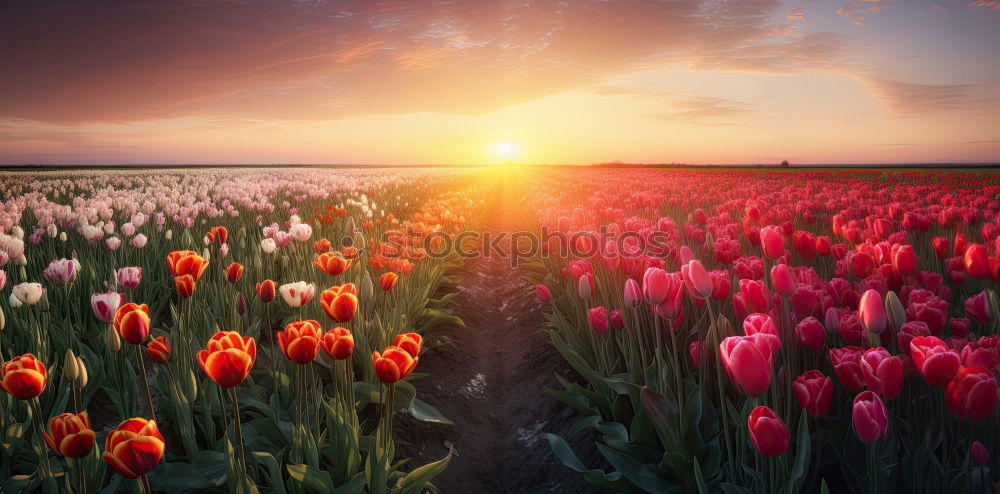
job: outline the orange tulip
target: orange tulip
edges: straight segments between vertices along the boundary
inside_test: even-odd
[[[422,338],[420,334],[414,333],[408,333],[406,334],[396,335],[393,346],[401,348],[415,358],[418,357],[422,346]]]
[[[86,456],[92,451],[96,437],[95,433],[91,428],[87,412],[83,412],[79,414],[64,413],[52,418],[49,425],[49,433],[42,432],[43,438],[48,446],[55,452],[67,458],[81,458]]]
[[[392,289],[395,285],[398,279],[398,275],[393,272],[386,272],[381,275],[379,279],[380,285],[383,291],[388,291]]]
[[[226,276],[228,281],[232,284],[237,283],[242,277],[244,270],[244,266],[236,262],[233,262],[227,267],[226,272]]]
[[[413,357],[410,353],[398,347],[390,346],[381,354],[378,352],[373,352],[372,358],[377,377],[384,383],[388,384],[392,384],[404,379],[411,374],[419,359]]]
[[[47,373],[46,366],[32,354],[27,354],[13,358],[4,364],[0,370],[0,389],[21,400],[27,400],[37,397],[44,389],[46,385]]]
[[[133,344],[143,344],[148,337],[150,328],[150,319],[147,304],[138,305],[134,303],[128,303],[117,309],[113,323],[115,329],[121,338],[127,342]]]
[[[256,284],[256,288],[259,299],[264,303],[268,303],[274,300],[276,295],[277,287],[278,286],[276,282],[271,280],[266,280]]]
[[[146,347],[147,353],[157,362],[163,364],[168,360],[171,352],[171,347],[169,341],[163,336],[159,336],[149,342]]]
[[[195,252],[188,250],[171,252],[167,257],[167,263],[172,276],[177,277],[185,275],[192,275],[194,283],[198,281],[208,266],[208,261],[204,259]]]
[[[205,350],[201,350],[198,354],[198,361],[203,371],[215,382],[220,386],[226,388],[234,387],[240,384],[245,380],[254,364],[256,355],[256,344],[253,338],[241,335],[232,331],[219,331],[208,342]]]
[[[331,250],[332,246],[329,240],[324,238],[314,242],[313,245],[315,252],[319,255],[329,252]]]
[[[225,227],[221,226],[216,227],[212,227],[209,232],[206,233],[206,237],[208,238],[210,243],[214,243],[217,238],[220,244],[226,244],[228,236],[228,231]]]
[[[336,360],[343,360],[351,357],[355,346],[353,337],[347,329],[342,327],[337,327],[324,334],[320,342],[323,349],[330,357]]]
[[[338,323],[342,323],[351,321],[356,313],[358,304],[357,293],[355,285],[350,283],[340,286],[335,286],[328,289],[321,293],[320,304],[329,317]]]
[[[341,251],[344,258],[351,261],[357,259],[359,252],[359,248],[352,246],[345,246]]]
[[[350,266],[351,262],[346,260],[338,255],[340,253],[328,252],[321,255],[312,263],[316,268],[330,276],[337,276],[343,273]]]
[[[318,321],[312,320],[303,320],[288,324],[283,331],[276,334],[278,344],[285,357],[290,361],[300,365],[308,364],[317,357],[319,350],[319,341],[321,334],[321,327]]]
[[[180,297],[187,298],[192,297],[196,290],[196,282],[193,276],[189,274],[185,274],[174,278],[176,289]]]
[[[102,456],[103,460],[125,478],[133,479],[138,478],[148,473],[158,465],[164,453],[164,440],[158,429],[154,420],[148,420],[140,418],[133,418],[124,421],[114,430],[109,433],[106,439],[105,450]]]

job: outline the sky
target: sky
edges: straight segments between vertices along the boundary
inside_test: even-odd
[[[147,1],[7,0],[0,9],[0,163],[90,164],[195,163],[493,164],[502,163],[585,164],[618,160],[639,163],[896,163],[1000,161],[1000,0],[688,0],[520,1],[426,0],[418,1],[206,0]]]

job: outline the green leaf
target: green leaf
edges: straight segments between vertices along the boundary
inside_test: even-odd
[[[546,434],[547,438],[555,456],[567,467],[579,473],[582,473],[585,480],[591,484],[602,488],[617,491],[629,491],[634,489],[628,481],[624,478],[620,472],[614,471],[610,473],[606,473],[602,470],[598,469],[589,469],[582,463],[562,437],[552,434]]]
[[[803,408],[800,416],[797,434],[796,455],[790,477],[790,481],[796,484],[796,487],[800,489],[807,473],[811,457],[811,439],[808,427],[808,419],[805,408]]]
[[[699,494],[708,494],[708,488],[703,477],[700,464],[697,457],[693,457],[693,462],[694,466],[693,470],[696,484],[698,489]]]
[[[309,466],[304,464],[291,464],[286,467],[290,477],[312,491],[322,494],[327,494],[334,491],[334,485],[329,473]]]
[[[621,453],[601,444],[597,444],[598,449],[605,459],[633,484],[647,492],[658,493],[677,491],[681,491],[681,486],[677,484],[672,484],[659,474],[655,466],[638,461],[634,458]]]
[[[410,404],[409,409],[414,418],[423,422],[453,425],[453,422],[442,415],[436,408],[425,402],[417,398],[413,398]]]
[[[450,449],[445,458],[420,467],[405,475],[400,482],[398,487],[392,491],[395,494],[413,494],[417,493],[432,479],[439,474],[444,471],[451,459],[452,455],[452,451]]]

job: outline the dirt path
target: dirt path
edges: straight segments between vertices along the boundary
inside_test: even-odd
[[[433,482],[445,493],[487,493],[598,492],[576,473],[564,467],[553,456],[543,432],[564,433],[573,419],[572,412],[544,391],[543,386],[557,387],[552,373],[566,369],[565,364],[539,329],[543,318],[542,306],[535,300],[532,286],[523,280],[507,257],[468,259],[462,269],[457,295],[458,312],[468,327],[448,326],[436,329],[434,336],[444,343],[421,358],[419,370],[432,375],[415,383],[420,397],[436,407],[456,425],[450,426],[420,424],[410,420],[398,429],[407,445],[404,452],[415,459],[417,464],[439,458],[453,445],[457,454],[445,472]],[[516,231],[525,213],[511,179],[499,180],[486,209],[489,215],[483,228],[490,232]],[[579,438],[573,442],[575,449],[586,451],[592,438]]]

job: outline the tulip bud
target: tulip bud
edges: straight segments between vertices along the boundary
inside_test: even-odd
[[[637,282],[634,279],[630,278],[626,282],[624,288],[624,300],[627,307],[634,310],[639,304],[642,299],[642,292]]]
[[[113,325],[108,325],[105,331],[104,336],[104,342],[106,347],[109,352],[118,352],[121,348],[121,342],[120,337],[115,329]]]
[[[235,304],[235,308],[237,312],[241,316],[245,314],[248,310],[247,303],[242,293],[237,293]]]
[[[972,443],[971,448],[971,456],[975,463],[981,467],[985,467],[989,460],[989,452],[985,446],[981,442],[977,440]]]
[[[879,293],[875,290],[869,289],[862,295],[859,306],[858,315],[860,321],[864,329],[872,333],[879,334],[885,330],[887,321],[885,306]]]
[[[374,294],[374,285],[369,272],[365,269],[365,276],[361,279],[360,294],[362,299],[366,301],[370,300]]]
[[[888,414],[884,403],[877,394],[869,389],[857,395],[853,402],[852,413],[852,421],[854,430],[858,438],[866,444],[872,444],[884,437],[888,429]]]
[[[888,319],[888,323],[894,328],[899,329],[906,321],[906,316],[904,307],[894,291],[889,291],[886,296],[884,305],[885,305],[884,309]]]
[[[590,281],[590,275],[591,274],[587,273],[579,278],[578,287],[578,294],[581,300],[587,300],[592,296],[592,291]]]
[[[80,373],[78,377],[79,387],[81,389],[87,386],[89,379],[87,368],[81,358],[77,356],[77,366]]]
[[[77,365],[77,358],[72,350],[73,349],[68,349],[65,354],[64,359],[64,366],[63,370],[65,379],[71,382],[76,380],[79,376],[79,369]]]
[[[795,274],[786,264],[777,264],[772,267],[770,274],[771,276],[771,283],[774,291],[783,297],[790,297],[795,291],[796,287]]]
[[[366,242],[363,232],[358,231],[353,234],[353,245],[359,249],[359,251],[364,251],[366,248]]]
[[[752,442],[759,453],[766,457],[774,457],[783,454],[788,448],[790,437],[789,431],[783,420],[771,409],[765,406],[758,406],[753,410],[748,418],[748,431]]]
[[[552,295],[550,289],[546,286],[542,284],[537,284],[535,288],[536,297],[540,302],[545,303],[551,300]]]
[[[0,309],[0,331],[4,331],[6,323],[5,315],[3,310],[1,306]]]
[[[171,229],[169,229],[165,232],[164,237],[167,241],[172,240],[173,234]]]
[[[60,232],[58,237],[61,242],[66,242],[68,239],[66,232],[64,231],[65,232]]]
[[[828,333],[839,334],[839,328],[840,314],[836,307],[829,307],[824,316],[824,327]]]
[[[182,387],[185,397],[188,402],[193,402],[197,399],[198,391],[198,380],[193,371],[190,371],[182,382]]]
[[[708,298],[712,295],[714,286],[712,279],[708,272],[703,266],[700,261],[694,259],[682,266],[681,271],[683,280],[685,285],[692,297],[703,300]]]

